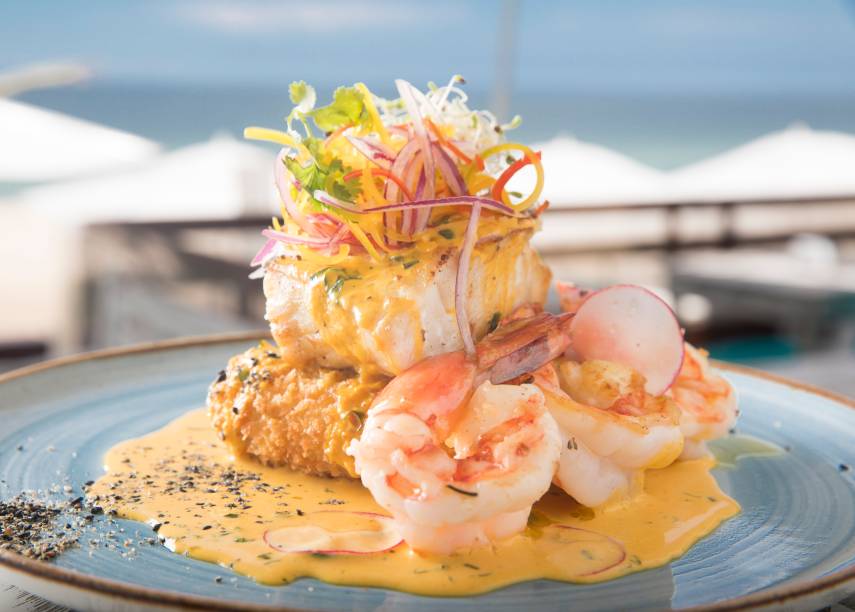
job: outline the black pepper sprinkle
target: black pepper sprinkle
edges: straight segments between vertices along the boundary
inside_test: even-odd
[[[842,463],[840,464],[839,464],[838,468],[840,472],[846,472],[850,470],[851,469],[849,465]]]
[[[216,381],[214,382],[218,383],[223,382],[226,378],[227,376],[225,371],[224,370],[220,370],[217,375]]]
[[[42,560],[52,560],[65,550],[77,544],[82,532],[85,519],[76,508],[65,502],[57,502],[41,501],[25,495],[21,495],[0,502],[0,550],[8,550],[33,559]]]
[[[296,511],[299,517],[300,516],[304,516],[305,513],[300,509],[297,509]]]

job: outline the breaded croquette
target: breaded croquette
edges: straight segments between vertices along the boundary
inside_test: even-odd
[[[352,459],[343,452],[351,439],[361,431],[363,417],[374,397],[389,380],[379,375],[358,374],[352,370],[333,370],[311,365],[294,367],[284,360],[277,349],[266,342],[232,358],[211,386],[208,395],[208,409],[213,425],[221,437],[235,453],[249,455],[268,465],[284,466],[310,474],[326,476],[356,476]]]

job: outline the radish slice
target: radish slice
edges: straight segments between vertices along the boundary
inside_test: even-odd
[[[574,575],[578,578],[594,576],[622,564],[626,558],[626,549],[622,543],[604,534],[563,524],[554,524],[543,529],[538,539],[538,546],[545,549],[545,558],[555,564],[565,566],[572,564],[577,566],[582,559],[583,566],[580,572]]]
[[[679,373],[683,361],[684,347],[682,331],[674,313],[668,305],[653,293],[641,287],[632,285],[616,285],[591,293],[578,308],[570,327],[573,351],[583,359],[600,359],[620,363],[633,368],[646,378],[646,391],[653,395],[661,395],[669,388]]]
[[[276,551],[286,553],[311,553],[356,555],[383,552],[398,546],[403,540],[392,517],[369,512],[329,511],[319,511],[304,515],[298,525],[265,531],[263,538],[266,544]],[[346,525],[348,530],[335,530],[331,527]]]

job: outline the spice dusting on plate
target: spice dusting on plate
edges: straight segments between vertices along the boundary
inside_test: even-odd
[[[23,494],[5,501],[0,501],[0,550],[8,550],[33,559],[42,560],[52,559],[68,548],[77,544],[86,522],[85,515],[78,510],[81,506],[79,498],[71,502],[60,503],[40,501]]]

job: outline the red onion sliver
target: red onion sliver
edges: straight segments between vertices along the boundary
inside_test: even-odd
[[[415,232],[416,219],[412,214],[413,209],[406,209],[404,212],[404,221],[402,230],[411,235]],[[424,170],[419,173],[419,177],[414,196],[415,200],[419,201],[423,199],[426,183],[426,176]],[[423,209],[415,209],[420,212]],[[409,220],[407,221],[408,216]]]
[[[250,266],[257,266],[264,263],[273,251],[277,243],[277,239],[269,238],[255,256],[251,262]]]
[[[419,149],[419,143],[413,139],[401,148],[392,165],[390,172],[402,178],[406,184],[407,181],[406,172],[408,165]],[[387,201],[397,202],[400,190],[398,185],[393,181],[387,181],[384,196]]]
[[[497,201],[490,198],[466,195],[468,196],[457,196],[427,200],[423,200],[386,205],[362,210],[363,213],[386,212],[392,212],[418,208],[430,208],[440,206],[467,205],[473,206],[477,204],[484,208],[510,216],[517,217],[521,215],[503,203]]]
[[[350,202],[346,202],[335,197],[322,190],[317,190],[313,193],[313,197],[317,200],[327,205],[353,213],[360,213],[364,212]]]
[[[469,263],[477,238],[477,229],[481,208],[481,203],[474,203],[467,226],[460,254],[455,284],[455,305],[456,317],[460,335],[467,355],[474,356],[476,351],[466,310],[466,299],[468,291],[468,279]]]
[[[328,246],[330,240],[307,237],[295,236],[282,232],[271,229],[266,229],[262,231],[262,235],[267,238],[272,239],[289,244],[298,244],[322,247]]]
[[[454,162],[441,146],[436,143],[432,143],[433,150],[437,155],[437,165],[440,172],[454,195],[468,195],[468,190],[463,178]]]
[[[394,162],[390,171],[398,176],[401,176],[403,181],[408,184],[410,183],[408,175],[409,169],[413,166],[412,161],[419,151],[419,144],[415,140],[411,140],[399,150]],[[384,193],[385,199],[390,202],[397,202],[399,198],[400,190],[399,186],[393,181],[387,181]],[[386,215],[385,225],[387,229],[393,230],[397,230],[396,222],[393,215]],[[409,214],[404,214],[402,219],[401,232],[403,233],[407,231],[409,224]],[[389,245],[395,245],[396,241],[393,239],[388,239]]]
[[[316,213],[309,216],[308,220],[316,230],[315,235],[319,235],[326,238],[333,236],[345,224],[326,213]]]
[[[407,185],[410,186],[411,192],[424,193],[425,183],[423,168],[423,155],[420,149],[417,148],[407,163],[401,180]],[[407,209],[403,211],[401,223],[401,234],[411,234],[413,230],[414,220],[413,210]],[[422,199],[420,194],[416,199]],[[413,142],[417,144],[415,140]]]
[[[419,144],[424,156],[424,170],[426,178],[425,192],[426,198],[433,198],[435,194],[435,165],[431,145],[414,93],[414,88],[409,82],[399,79],[395,83],[404,104],[411,119],[415,134],[415,139]],[[422,231],[427,225],[430,213],[428,209],[418,210],[414,231]]]
[[[347,140],[353,145],[355,149],[373,163],[380,167],[389,170],[395,159],[395,153],[379,141],[367,138],[361,138],[348,135]]]

